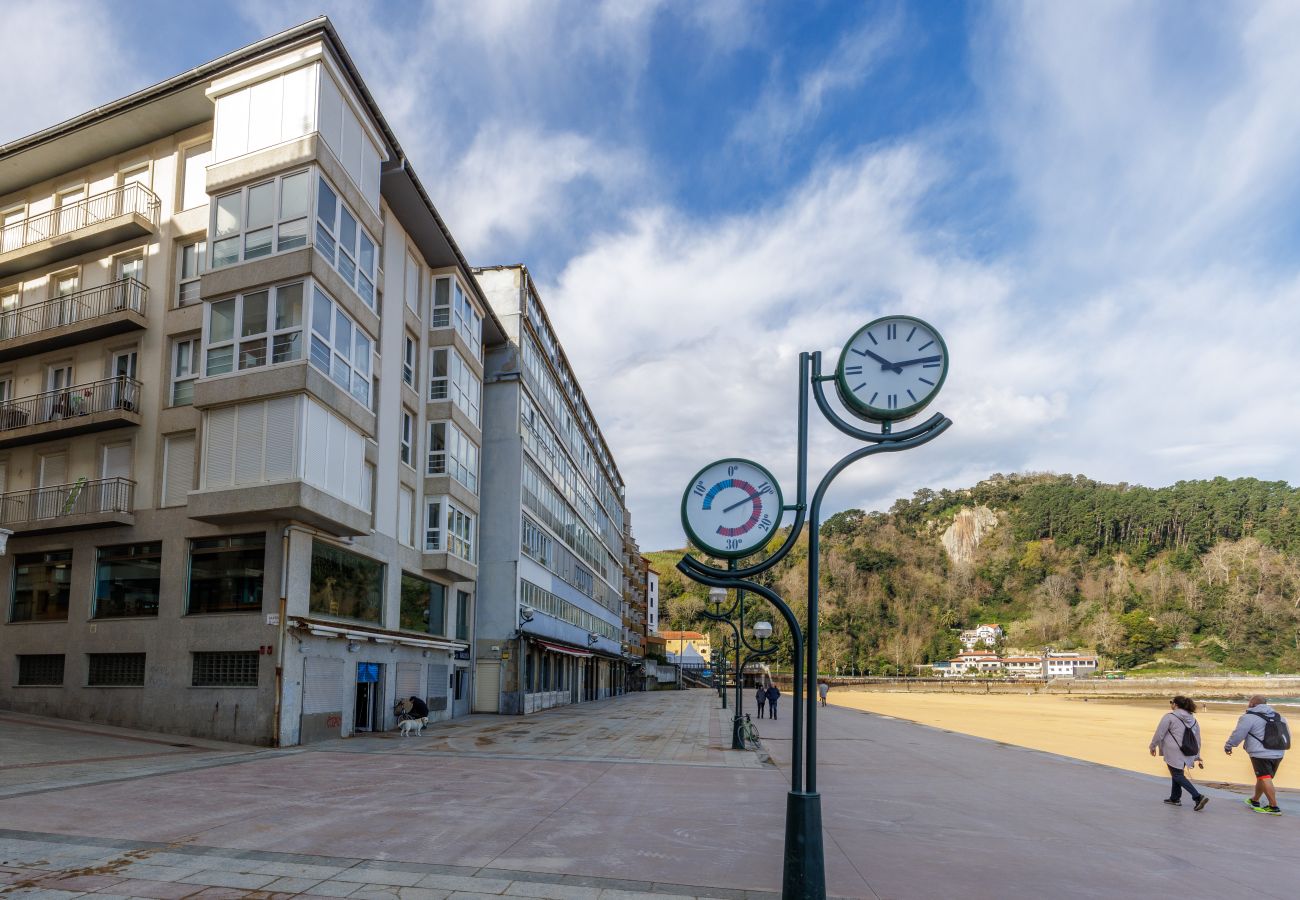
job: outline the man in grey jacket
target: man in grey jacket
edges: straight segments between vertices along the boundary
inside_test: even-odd
[[[1246,712],[1240,718],[1236,727],[1225,743],[1225,753],[1231,755],[1233,747],[1243,743],[1246,751],[1250,758],[1257,779],[1253,796],[1245,802],[1255,811],[1281,816],[1273,780],[1286,751],[1267,749],[1263,743],[1267,716],[1279,715],[1267,704],[1267,698],[1256,694],[1249,699]],[[1261,794],[1267,797],[1268,805],[1260,805]]]

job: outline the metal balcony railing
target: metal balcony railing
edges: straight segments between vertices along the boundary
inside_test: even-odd
[[[87,289],[33,305],[0,311],[0,341],[33,335],[59,327],[97,318],[128,309],[144,315],[148,289],[136,279],[127,277],[103,286]]]
[[[122,476],[94,480],[80,479],[74,483],[49,486],[0,494],[0,526],[9,527],[75,515],[97,513],[129,513],[133,511],[133,495],[135,482]]]
[[[95,413],[116,410],[136,413],[140,408],[141,383],[124,375],[98,381],[41,393],[0,403],[0,434],[40,423],[70,419]]]
[[[145,216],[153,225],[157,225],[160,200],[152,191],[140,184],[133,182],[103,193],[28,217],[0,229],[0,253],[6,253],[62,235],[70,235],[80,230],[123,215],[135,213]]]

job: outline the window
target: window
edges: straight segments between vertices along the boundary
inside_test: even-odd
[[[482,316],[457,280],[448,277],[436,279],[431,322],[431,327],[454,327],[470,347],[476,359],[481,359],[482,347]]]
[[[444,421],[430,423],[426,474],[431,475],[449,474],[477,494],[478,448],[454,423]]]
[[[213,269],[306,246],[307,238],[309,171],[299,171],[217,196],[212,216],[211,232],[213,239],[210,263]]]
[[[418,342],[409,333],[404,336],[404,349],[402,375],[403,381],[409,386],[414,388],[417,380],[417,364]]]
[[[408,547],[414,547],[414,526],[413,519],[415,496],[413,491],[405,487],[400,487],[399,492],[397,535],[399,542]]]
[[[522,516],[522,528],[521,549],[524,554],[545,566],[552,566],[552,541],[543,529],[526,516]]]
[[[195,456],[195,435],[193,431],[181,434],[167,435],[164,440],[164,464],[161,506],[166,507],[186,505],[188,492],[194,488]]]
[[[42,654],[38,655],[18,655],[18,686],[61,686],[64,680],[65,658],[63,654]]]
[[[401,629],[437,635],[445,635],[445,620],[446,586],[403,572],[401,576],[401,602],[399,620]]]
[[[14,572],[10,622],[67,620],[70,595],[72,551],[68,549],[38,553],[17,554],[14,558]]]
[[[343,389],[350,392],[359,402],[368,407],[370,402],[371,343],[359,326],[318,286],[313,286],[310,360],[313,365],[331,378]]]
[[[470,593],[458,589],[457,594],[456,635],[457,640],[467,641],[469,637],[470,625]]]
[[[446,498],[438,498],[429,501],[425,545],[425,551],[445,551],[474,564],[474,517]]]
[[[183,172],[182,177],[181,210],[191,209],[207,204],[209,198],[206,192],[206,167],[212,162],[212,145],[210,141],[184,149],[182,162]]]
[[[422,267],[415,255],[408,251],[406,259],[404,289],[406,305],[419,316],[420,309],[419,302],[420,286]]]
[[[194,381],[198,374],[199,338],[186,338],[173,341],[172,364],[172,379],[170,397],[170,404],[174,406],[191,405],[193,401]]]
[[[21,306],[21,294],[17,285],[0,289],[0,339],[6,339],[17,336],[19,332],[19,310]],[[3,399],[11,399],[7,397]]]
[[[312,613],[382,624],[385,571],[385,564],[325,543],[313,541],[309,608]]]
[[[206,336],[206,376],[226,374],[232,371],[237,357],[239,370],[299,360],[302,354],[302,311],[304,284],[299,281],[270,289],[252,292],[209,304]]]
[[[145,678],[145,653],[114,653],[112,654],[88,654],[88,686],[143,686]]]
[[[401,461],[408,465],[412,465],[413,456],[412,444],[414,425],[413,415],[404,409],[401,414],[400,455]]]
[[[430,381],[429,400],[451,399],[471,420],[475,425],[479,425],[479,407],[481,391],[481,382],[456,348],[441,347],[431,350]]]
[[[200,277],[204,268],[206,256],[206,240],[198,240],[179,244],[177,265],[178,281],[176,300],[178,306],[184,306],[197,302],[200,298]]]
[[[96,588],[93,618],[105,618],[143,616],[157,616],[160,596],[161,542],[99,548],[98,553]]]
[[[358,222],[356,217],[322,176],[318,181],[315,244],[317,250],[338,272],[368,306],[375,308],[375,292],[374,287],[377,257],[375,242]]]
[[[257,687],[260,657],[258,651],[224,651],[220,652],[192,652],[192,687]]]
[[[262,606],[265,554],[265,534],[253,534],[191,540],[188,594],[188,614],[232,612],[259,612]]]

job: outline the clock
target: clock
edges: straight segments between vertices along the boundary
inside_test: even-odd
[[[921,410],[937,395],[947,375],[949,362],[946,346],[938,332],[922,320],[907,316],[888,316],[872,321],[855,333],[842,350],[835,376],[838,393],[845,406],[855,415],[873,422],[891,422],[909,418]]]
[[[778,527],[782,516],[783,501],[780,486],[768,470],[750,460],[731,458],[711,463],[694,476],[683,495],[681,511],[683,527],[692,543],[702,551],[717,558],[736,559],[754,553],[764,545]]]

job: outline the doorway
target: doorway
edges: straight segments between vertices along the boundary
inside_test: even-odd
[[[361,662],[357,666],[355,699],[354,732],[370,732],[382,729],[382,664]]]

